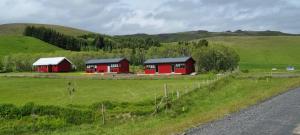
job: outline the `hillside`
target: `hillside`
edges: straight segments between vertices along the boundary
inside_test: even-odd
[[[279,68],[283,69],[290,65],[300,69],[300,55],[298,55],[300,51],[300,36],[264,36],[260,37],[256,36],[247,36],[245,37],[218,37],[208,38],[209,41],[216,43],[220,43],[233,48],[237,51],[240,56],[241,60],[240,65],[242,69],[266,69],[270,70],[273,68]]]
[[[21,36],[0,36],[0,58],[1,58],[6,55],[16,53],[30,53],[49,52],[53,52],[59,50],[63,50],[59,48],[44,42],[34,38]]]
[[[193,40],[201,38],[215,37],[224,36],[297,36],[294,34],[290,34],[277,31],[244,31],[240,30],[232,32],[231,31],[223,32],[211,32],[203,30],[198,30],[200,31],[193,31],[174,33],[170,33],[153,35],[143,34],[126,35],[122,35],[122,37],[126,37],[145,38],[153,38],[160,41],[161,42],[169,42],[186,41]]]
[[[82,30],[74,28],[62,26],[57,25],[39,24],[20,23],[14,23],[16,24],[6,24],[0,25],[0,36],[5,35],[23,35],[24,29],[25,31],[26,26],[35,26],[40,27],[38,26],[43,26],[47,28],[51,28],[61,33],[68,35],[74,36],[78,36],[86,34],[93,33],[85,30]]]
[[[272,68],[277,68],[283,70],[288,66],[295,66],[298,70],[300,67],[300,55],[297,54],[300,52],[300,36],[222,36],[220,37],[214,37],[204,38],[209,41],[210,45],[223,45],[227,46],[236,50],[240,57],[240,68],[243,69],[258,70],[256,69],[271,71]],[[173,42],[171,43],[163,43],[166,45],[177,44],[177,42]],[[191,42],[199,41],[197,40],[191,40]]]

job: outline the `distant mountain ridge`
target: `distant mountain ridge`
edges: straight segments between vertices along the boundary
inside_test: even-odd
[[[299,36],[299,34],[293,34],[285,33],[278,31],[269,31],[271,30],[263,31],[247,31],[239,30],[232,32],[233,31],[219,32],[211,32],[204,30],[200,30],[196,31],[191,31],[174,33],[156,34],[152,35],[144,34],[122,35],[121,36],[129,37],[142,38],[153,38],[162,42],[171,42],[182,41],[186,41],[204,38],[222,36]]]
[[[115,37],[122,37],[143,38],[152,38],[161,42],[169,42],[186,41],[199,39],[204,38],[222,36],[300,36],[300,34],[293,34],[285,33],[278,31],[269,31],[271,30],[263,31],[247,31],[239,30],[235,31],[215,32],[211,32],[204,30],[199,30],[197,31],[191,31],[174,33],[152,34],[145,34],[141,33],[141,34],[119,35],[115,35]],[[57,31],[67,35],[74,36],[80,36],[92,33],[96,33],[85,30],[83,30],[76,28],[68,27],[64,26],[48,24],[43,24],[21,23],[13,23],[11,24],[4,24],[0,25],[0,36],[3,35],[22,35],[26,26],[42,26],[47,28],[51,28]]]

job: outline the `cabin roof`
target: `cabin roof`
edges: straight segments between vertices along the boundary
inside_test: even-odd
[[[125,59],[126,61],[126,58],[114,58],[110,59],[93,59],[86,61],[87,66],[89,64],[107,64],[114,63],[118,63]]]
[[[148,59],[148,60],[143,63],[145,64],[154,64],[169,63],[179,63],[186,62],[190,59],[192,59],[192,57],[180,57],[176,58],[166,58],[152,59]]]
[[[52,65],[57,65],[63,61],[63,60],[67,60],[68,62],[72,64],[67,58],[63,57],[54,57],[50,58],[41,58],[37,60],[37,61],[33,63],[33,66],[37,66]]]

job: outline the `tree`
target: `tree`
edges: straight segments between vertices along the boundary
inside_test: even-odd
[[[240,59],[238,54],[232,49],[227,47],[221,46],[214,46],[210,47],[199,49],[194,53],[194,57],[197,62],[198,70],[198,71],[202,72],[217,71],[215,72],[227,71],[231,71],[235,69],[238,65]]]
[[[76,51],[80,51],[81,49],[81,45],[85,45],[88,44],[83,42],[89,42],[86,40],[82,40],[75,37],[65,35],[55,31],[55,30],[43,27],[39,27],[29,26],[25,28],[24,35],[34,37],[51,44],[64,49],[69,50]]]
[[[105,47],[104,38],[101,36],[99,35],[94,39],[93,44],[96,48],[98,50],[99,49],[103,49]]]
[[[204,40],[199,40],[197,44],[196,43],[197,47],[208,47],[209,42],[207,40],[203,39]]]

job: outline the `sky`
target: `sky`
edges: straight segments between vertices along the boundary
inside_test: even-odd
[[[105,34],[116,35],[143,33],[152,34],[177,32],[197,30],[220,31],[225,31],[229,30],[234,31],[239,29],[244,30],[273,30],[291,33],[300,33],[300,0],[0,0],[0,24],[13,23],[35,23],[63,25]]]

